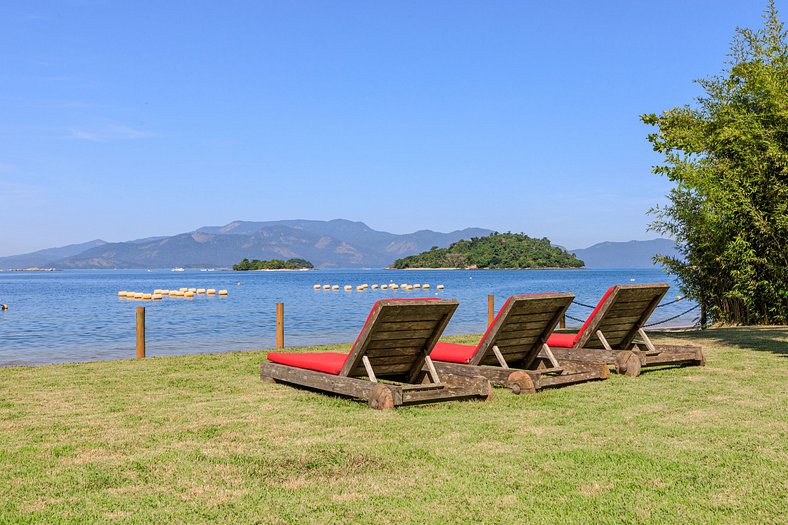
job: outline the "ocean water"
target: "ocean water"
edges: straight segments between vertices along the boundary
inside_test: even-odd
[[[456,299],[461,303],[444,334],[481,333],[486,327],[488,294],[494,294],[497,309],[510,294],[573,291],[578,302],[594,305],[608,287],[614,284],[668,282],[672,286],[662,303],[673,301],[680,292],[672,279],[660,269],[597,270],[497,270],[493,271],[435,270],[322,270],[295,272],[262,272],[139,270],[80,270],[49,272],[0,272],[0,303],[8,304],[9,309],[0,313],[0,366],[28,365],[133,358],[135,354],[135,307],[146,306],[146,355],[157,356],[272,348],[275,344],[275,302],[285,303],[285,343],[287,347],[352,342],[360,329],[374,301],[384,297],[439,297]],[[228,289],[228,297],[165,298],[161,301],[137,301],[117,298],[118,290],[145,292],[182,287]],[[376,290],[355,291],[356,284],[387,284],[430,283],[431,290]],[[686,300],[657,309],[649,322],[672,318],[694,305]],[[353,292],[313,290],[313,284],[353,285]],[[669,322],[662,326],[693,324],[697,310]],[[584,320],[591,310],[573,304],[568,314]],[[446,287],[440,291],[435,288],[440,283]],[[568,319],[568,326],[580,324]]]

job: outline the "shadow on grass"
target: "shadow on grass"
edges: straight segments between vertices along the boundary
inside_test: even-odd
[[[775,326],[773,327],[735,327],[717,328],[688,332],[675,332],[659,334],[659,337],[667,337],[673,340],[681,340],[688,343],[701,344],[710,341],[724,347],[735,347],[747,350],[770,352],[788,358],[788,326]]]

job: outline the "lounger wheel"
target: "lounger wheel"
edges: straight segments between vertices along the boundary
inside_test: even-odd
[[[368,404],[371,409],[382,410],[392,409],[394,406],[394,398],[392,390],[386,386],[381,384],[377,384],[371,389],[368,400]]]
[[[625,375],[631,377],[635,377],[639,375],[641,370],[641,361],[639,355],[633,351],[628,350],[617,353],[615,360],[615,365],[616,373]]]
[[[535,394],[536,390],[533,381],[529,375],[522,371],[512,372],[508,377],[507,382],[508,386],[513,393],[518,395],[523,393],[528,394]]]

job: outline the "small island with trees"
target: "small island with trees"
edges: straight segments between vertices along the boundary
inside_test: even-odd
[[[452,244],[447,248],[432,247],[429,251],[396,260],[390,267],[394,269],[431,268],[472,269],[528,269],[551,268],[579,268],[584,266],[584,262],[560,247],[553,246],[547,238],[538,239],[522,234],[496,232],[484,237],[475,237],[468,240],[461,240]]]
[[[237,271],[264,270],[305,270],[314,269],[313,264],[305,259],[297,258],[288,259],[287,261],[278,259],[266,260],[259,260],[255,259],[251,261],[245,258],[240,263],[233,265],[232,270]]]

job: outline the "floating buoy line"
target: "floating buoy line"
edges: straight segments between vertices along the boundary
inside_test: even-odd
[[[117,295],[120,298],[136,300],[162,300],[166,297],[175,298],[193,298],[196,296],[228,296],[228,290],[224,289],[217,290],[212,288],[189,288],[186,287],[177,289],[155,289],[152,293],[128,291],[124,290],[118,292]]]
[[[343,290],[347,292],[352,292],[354,288],[358,292],[362,292],[368,289],[375,290],[397,290],[401,289],[406,291],[417,290],[431,290],[431,285],[427,283],[418,283],[412,284],[406,283],[398,284],[394,283],[384,284],[374,284],[370,285],[365,283],[355,286],[348,284],[341,286],[337,284],[313,284],[313,290],[330,290],[334,291]],[[441,290],[446,289],[443,284],[437,284],[434,289]]]

